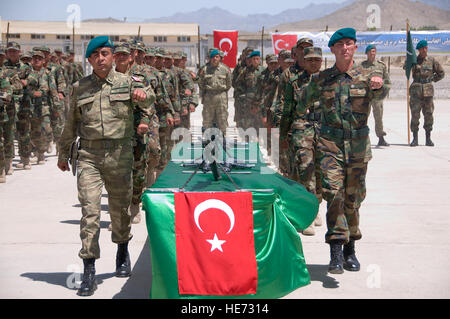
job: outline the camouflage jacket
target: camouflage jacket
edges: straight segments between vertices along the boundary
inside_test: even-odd
[[[312,77],[308,72],[304,71],[291,77],[287,85],[285,90],[283,111],[280,122],[280,138],[281,140],[285,139],[289,131],[293,129],[303,130],[314,125],[312,121],[320,121],[320,106],[318,102],[315,102],[306,109],[300,102],[302,92],[309,83]]]
[[[10,78],[11,84],[13,91],[13,99],[17,102],[22,98],[23,94],[23,85],[20,80],[26,79],[28,75],[31,71],[31,68],[27,65],[21,62],[13,64],[10,60],[6,60],[2,68],[4,71],[4,76]]]
[[[55,90],[55,84],[52,78],[50,73],[44,67],[39,71],[34,70],[27,76],[26,97],[26,102],[23,104],[30,108],[28,109],[31,113],[32,117],[38,118],[50,114],[50,108],[49,106],[50,102],[51,90]],[[42,97],[34,97],[34,92],[40,92]]]
[[[66,77],[64,74],[64,68],[59,64],[51,63],[51,62],[47,65],[47,69],[49,69],[55,80],[57,88],[57,92],[66,95],[67,93]]]
[[[257,93],[258,89],[257,83],[260,76],[264,69],[261,65],[256,68],[252,66],[249,66],[243,69],[242,69],[236,80],[236,85],[242,93],[237,97],[244,99],[245,103],[250,107],[260,107],[262,103],[260,97]]]
[[[445,74],[444,70],[437,60],[430,56],[423,58],[419,56],[417,58],[417,64],[413,65],[411,70],[412,74],[413,82],[410,87],[411,98],[434,97],[434,89],[432,83],[439,81],[444,78]]]
[[[232,86],[234,89],[233,97],[235,98],[239,98],[244,92],[242,91],[243,89],[242,87],[238,86],[237,81],[237,79],[242,70],[246,68],[245,59],[244,59],[237,64],[232,73]]]
[[[304,113],[317,101],[319,101],[321,110],[321,126],[319,145],[319,151],[330,153],[339,160],[346,163],[359,162],[367,162],[372,158],[369,134],[367,123],[370,111],[369,102],[375,98],[384,98],[387,93],[386,85],[377,90],[371,90],[370,85],[371,77],[377,74],[354,64],[346,74],[339,71],[336,65],[313,76],[310,82],[302,92],[296,107],[297,112]]]
[[[220,64],[216,67],[214,67],[210,64],[206,64],[201,70],[199,79],[198,84],[203,96],[210,94],[218,94],[225,93],[231,88],[232,82],[230,69],[224,65]]]
[[[376,60],[372,63],[367,60],[366,60],[362,62],[361,61],[361,65],[364,69],[368,69],[369,71],[370,72],[375,74],[376,73],[382,78],[386,88],[389,91],[391,87],[391,83],[388,71],[386,66],[385,63],[379,60]]]
[[[258,93],[258,98],[261,102],[261,110],[263,117],[267,116],[267,112],[271,109],[272,104],[276,94],[280,76],[280,72],[278,70],[270,71],[267,67],[260,75],[258,79],[258,85],[257,83],[258,88],[257,95]]]
[[[13,91],[10,79],[4,74],[6,73],[3,68],[0,68],[0,123],[3,123],[8,121],[8,116],[6,110],[6,106],[12,99]]]
[[[297,63],[292,66],[281,73],[277,90],[276,96],[273,102],[272,108],[271,108],[274,115],[272,125],[275,127],[279,127],[282,113],[283,115],[284,101],[286,85],[288,84],[291,77],[303,72],[303,68],[301,68]]]
[[[168,69],[163,67],[159,72],[162,82],[166,89],[172,105],[174,112],[174,118],[178,117],[181,110],[181,106],[179,92],[179,88],[178,79],[175,73],[172,69]]]
[[[195,87],[194,82],[190,73],[188,70],[177,67],[173,67],[178,77],[179,89],[181,106],[183,111],[184,109],[188,109],[190,104],[197,106],[198,104],[198,97],[195,91]]]
[[[141,122],[149,125],[154,113],[152,106],[155,100],[155,96],[153,92],[149,87],[145,88],[143,84],[132,80],[130,76],[119,73],[112,69],[109,73],[106,79],[101,79],[94,73],[82,79],[74,85],[70,100],[70,108],[60,140],[60,147],[59,162],[66,162],[69,156],[70,148],[72,143],[78,136],[82,139],[87,140],[103,140],[132,139],[135,131],[134,126],[134,111],[137,107],[141,113]],[[147,95],[147,100],[140,102],[136,102],[132,101],[132,94],[136,88],[144,89]]]

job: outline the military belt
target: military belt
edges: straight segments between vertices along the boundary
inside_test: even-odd
[[[86,149],[84,148],[104,149],[108,149],[115,148],[119,146],[128,144],[132,145],[132,139],[130,138],[126,138],[124,139],[112,139],[92,140],[80,139],[80,147]]]
[[[335,128],[322,125],[320,132],[320,134],[329,135],[329,136],[341,139],[348,140],[356,138],[365,137],[369,135],[369,128],[368,126],[362,127],[364,128],[354,130],[342,129]]]
[[[416,80],[413,81],[417,83],[424,84],[430,83],[433,81],[430,79],[418,79]]]

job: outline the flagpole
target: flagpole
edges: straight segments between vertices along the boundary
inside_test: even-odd
[[[261,63],[263,66],[264,56],[264,25],[262,28],[261,43]]]
[[[199,70],[201,66],[201,40],[200,29],[200,25],[198,25],[198,65],[197,70]]]
[[[407,79],[407,130],[408,142],[408,146],[410,143],[410,82],[408,76]],[[407,38],[410,31],[409,19],[407,19],[406,23],[407,23],[406,27],[407,31]]]

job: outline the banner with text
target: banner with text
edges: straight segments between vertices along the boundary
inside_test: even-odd
[[[364,55],[365,49],[367,45],[372,44],[376,46],[378,56],[400,56],[405,55],[407,42],[406,35],[406,31],[394,31],[390,32],[357,32],[358,55]],[[307,32],[287,32],[283,33],[271,33],[274,52],[278,53],[280,49],[289,49],[293,46],[286,46],[288,38],[291,45],[293,36],[297,36],[297,39],[308,37],[314,41],[314,45],[322,48],[323,54],[327,57],[334,57],[328,47],[329,40],[334,32],[319,32],[315,33]],[[418,42],[422,40],[427,40],[429,53],[433,55],[450,55],[450,31],[412,31],[411,34],[414,48]]]

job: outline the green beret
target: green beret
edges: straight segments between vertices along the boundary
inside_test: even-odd
[[[332,36],[329,41],[328,46],[328,47],[332,47],[335,43],[342,39],[347,39],[345,38],[352,39],[356,42],[356,30],[352,28],[342,28],[344,29],[337,30]]]
[[[423,40],[419,41],[416,47],[417,50],[423,47],[428,47],[428,44],[426,40]]]
[[[114,46],[112,42],[109,37],[110,36],[97,36],[90,41],[86,50],[86,58],[89,58],[90,56],[96,49],[105,47],[114,48]]]
[[[219,50],[215,49],[211,51],[209,55],[209,57],[210,59],[214,57],[215,55],[219,55]]]
[[[260,51],[256,50],[254,51],[253,51],[249,54],[248,58],[251,58],[255,56],[259,56],[259,57],[261,56]]]
[[[367,46],[365,50],[366,55],[370,50],[375,49],[376,49],[376,46],[371,44]]]

